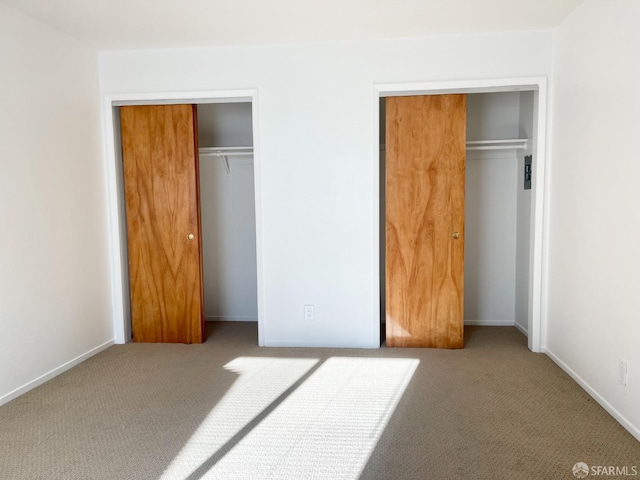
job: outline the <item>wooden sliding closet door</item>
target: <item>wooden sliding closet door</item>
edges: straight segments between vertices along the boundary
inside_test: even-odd
[[[204,339],[200,222],[198,181],[196,105],[163,105],[159,106],[126,106],[120,108],[125,191],[133,341],[140,342],[201,343]]]
[[[456,348],[463,348],[463,294],[465,162],[466,126],[466,95],[433,95],[426,96],[392,97],[386,99],[386,341],[388,346]]]

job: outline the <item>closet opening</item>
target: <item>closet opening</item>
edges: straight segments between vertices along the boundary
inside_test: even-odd
[[[513,326],[527,336],[530,350],[539,351],[540,317],[536,303],[539,299],[540,252],[536,250],[541,234],[541,197],[542,171],[539,165],[539,147],[545,143],[539,132],[544,120],[540,118],[540,89],[532,84],[511,88],[449,89],[442,94],[464,96],[466,101],[464,172],[464,225],[460,228],[451,227],[454,246],[457,238],[464,241],[463,295],[463,325]],[[384,346],[389,338],[397,344],[398,334],[408,336],[406,324],[398,325],[397,316],[411,301],[410,294],[398,301],[397,289],[410,284],[416,273],[406,273],[405,279],[397,280],[397,269],[406,270],[415,269],[414,254],[398,256],[398,249],[405,248],[396,237],[404,235],[416,237],[411,241],[428,245],[427,234],[419,233],[410,226],[410,232],[399,232],[392,213],[387,212],[387,189],[391,188],[393,210],[417,197],[414,193],[398,195],[397,190],[411,184],[399,184],[387,176],[387,148],[393,148],[391,177],[406,175],[407,164],[399,152],[397,128],[399,124],[415,122],[417,117],[412,117],[387,102],[389,97],[411,97],[425,95],[440,95],[439,91],[420,90],[414,87],[405,92],[392,86],[379,89],[377,134],[379,139],[378,200],[380,345]],[[387,126],[389,107],[392,111],[390,131]],[[418,156],[424,153],[424,144],[417,147]],[[387,288],[396,288],[394,296],[390,297]],[[395,146],[387,146],[389,133]],[[450,249],[433,255],[450,255]],[[387,316],[390,320],[391,338],[387,329]],[[389,237],[392,242],[391,250],[386,249]],[[420,285],[413,284],[410,288],[419,289]],[[387,275],[395,276],[391,283]],[[414,215],[415,223],[422,220]],[[531,167],[525,165],[532,160]]]
[[[204,313],[205,321],[243,321],[258,322],[255,199],[253,150],[252,104],[247,103],[219,103],[201,104],[197,105],[201,213],[203,257]]]
[[[114,252],[112,263],[114,283],[114,331],[117,343],[136,341],[198,343],[197,330],[205,331],[205,322],[226,321],[257,322],[259,345],[263,340],[260,297],[261,271],[260,245],[257,240],[261,231],[260,202],[259,150],[254,135],[257,119],[256,92],[215,92],[209,97],[192,98],[188,95],[168,95],[164,98],[114,98],[106,95],[107,138],[113,138],[113,148],[108,148],[107,156],[110,178],[111,239]],[[182,326],[171,323],[169,311],[186,296],[194,300],[185,307],[178,304],[176,317],[189,317],[194,309],[193,320],[186,320],[186,336],[175,336]],[[151,337],[140,336],[140,320],[136,325],[134,315],[139,317],[142,308],[143,323],[159,319],[151,328]],[[159,241],[161,261],[144,251],[168,230],[170,235]],[[179,160],[181,150],[186,152],[187,161]],[[194,272],[193,263],[198,263],[199,277]],[[142,238],[137,245],[130,241]],[[172,284],[176,278],[184,283]],[[196,257],[186,258],[196,251]],[[183,222],[177,217],[188,217]]]

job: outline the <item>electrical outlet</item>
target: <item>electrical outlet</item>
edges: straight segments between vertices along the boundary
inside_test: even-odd
[[[304,308],[304,319],[308,321],[313,321],[315,317],[314,309],[314,305],[305,305]]]
[[[627,385],[628,365],[627,361],[621,358],[620,357],[618,364],[618,380],[621,385],[625,386]]]

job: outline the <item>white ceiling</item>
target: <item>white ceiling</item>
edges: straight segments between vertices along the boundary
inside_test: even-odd
[[[8,4],[53,27],[100,49],[121,49],[289,43],[416,36],[450,33],[553,28],[583,0],[3,0]]]

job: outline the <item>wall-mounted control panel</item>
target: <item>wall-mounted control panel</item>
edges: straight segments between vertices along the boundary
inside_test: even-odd
[[[527,190],[531,189],[532,173],[532,155],[528,155],[524,157],[524,189]]]

